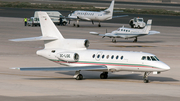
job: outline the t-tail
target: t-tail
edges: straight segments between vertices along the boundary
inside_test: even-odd
[[[105,10],[104,11],[108,14],[112,15],[113,16],[114,3],[115,0],[112,0],[111,4],[110,4],[109,8],[108,8]]]
[[[89,41],[86,39],[65,39],[55,25],[50,18],[46,12],[38,12],[40,21],[42,36],[36,37],[25,38],[15,39],[10,39],[10,41],[20,42],[23,41],[36,41],[43,40],[44,42],[44,48],[47,49],[55,49],[60,48],[58,49],[74,50],[78,50],[87,49],[87,48],[89,45]]]
[[[145,32],[147,35],[151,29],[152,19],[149,19],[147,22],[146,26],[144,27],[143,32]]]

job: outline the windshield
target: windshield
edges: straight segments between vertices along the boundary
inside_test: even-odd
[[[142,22],[144,20],[142,19],[138,19],[137,18],[138,22]]]
[[[141,60],[154,61],[159,61],[159,59],[155,56],[142,56]]]

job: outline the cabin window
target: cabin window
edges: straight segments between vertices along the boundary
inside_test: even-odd
[[[147,60],[151,61],[151,58],[148,56],[147,55]]]
[[[109,55],[107,55],[106,57],[108,60],[109,56]]]
[[[94,59],[95,55],[94,53],[92,57],[93,57]]]
[[[125,32],[125,29],[124,30]]]
[[[105,55],[102,55],[102,59],[103,59]]]
[[[123,58],[123,56],[121,56],[121,61]]]
[[[116,56],[116,59],[120,58],[118,57],[120,56]]]
[[[123,29],[120,30],[123,31]]]
[[[112,55],[111,58],[112,60],[114,57],[114,55]]]
[[[101,56],[99,55],[96,57],[99,58]]]
[[[126,32],[128,31],[127,29]]]
[[[143,55],[142,60],[146,60],[146,56],[144,56]]]

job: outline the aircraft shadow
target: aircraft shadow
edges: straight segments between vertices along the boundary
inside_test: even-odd
[[[139,74],[125,74],[125,75],[109,73],[108,75],[108,79],[112,79],[110,80],[114,79],[119,80],[117,79],[124,80],[143,80],[143,75]],[[74,72],[68,71],[70,72],[55,72],[61,74],[69,75],[73,76],[71,78],[67,77],[67,78],[65,77],[61,78],[63,77],[51,78],[53,77],[48,78],[44,77],[46,78],[41,77],[43,78],[27,78],[25,79],[34,80],[74,80],[73,75],[74,77],[75,72]],[[158,77],[158,75],[156,76],[150,75],[148,79],[151,81],[167,82],[177,82],[180,81],[169,77]],[[94,79],[100,79],[100,77],[99,77],[101,73],[102,72],[93,72],[93,75],[91,71],[90,72],[86,71],[81,71],[81,74],[85,77],[83,78],[88,80],[89,79],[93,80],[92,79],[96,80]]]
[[[133,40],[131,41],[132,40],[125,41],[121,41],[117,40],[116,43],[163,43],[165,41],[141,41],[133,42]],[[110,41],[105,41],[109,43],[109,42],[113,43]],[[114,42],[114,44],[115,44],[115,43]]]

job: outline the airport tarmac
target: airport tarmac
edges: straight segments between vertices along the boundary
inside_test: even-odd
[[[104,33],[106,30],[110,32],[122,26],[129,27],[129,25],[125,24],[103,23],[101,28],[97,27],[97,24],[93,25],[89,22],[80,22],[80,28],[74,27],[72,25],[64,26],[57,26],[58,28],[65,38],[78,38],[87,39],[90,41],[90,45],[89,49],[105,49],[109,50],[130,51],[139,51],[148,52],[156,55],[159,59],[167,64],[171,67],[170,71],[164,72],[158,75],[150,74],[149,79],[152,82],[148,83],[143,83],[142,77],[144,73],[119,72],[113,73],[109,73],[109,78],[103,80],[99,78],[100,72],[81,72],[84,76],[84,80],[78,80],[78,81],[73,78],[74,72],[49,72],[33,71],[23,72],[23,71],[8,69],[14,67],[29,67],[58,66],[62,66],[52,62],[44,58],[40,57],[35,54],[37,50],[43,49],[43,42],[40,41],[36,42],[11,42],[7,39],[11,39],[29,37],[41,36],[40,27],[25,27],[22,18],[4,17],[0,17],[0,77],[0,101],[50,101],[48,100],[57,101],[73,101],[71,100],[80,101],[127,101],[131,100],[136,101],[162,101],[179,101],[180,97],[180,73],[179,75],[180,67],[180,56],[179,51],[180,53],[180,27],[160,26],[152,26],[152,30],[160,31],[161,34],[146,36],[138,38],[138,43],[131,42],[135,39],[117,39],[117,43],[112,43],[110,38],[106,38],[102,39],[101,37],[95,36],[89,34],[90,31],[94,31]]]

